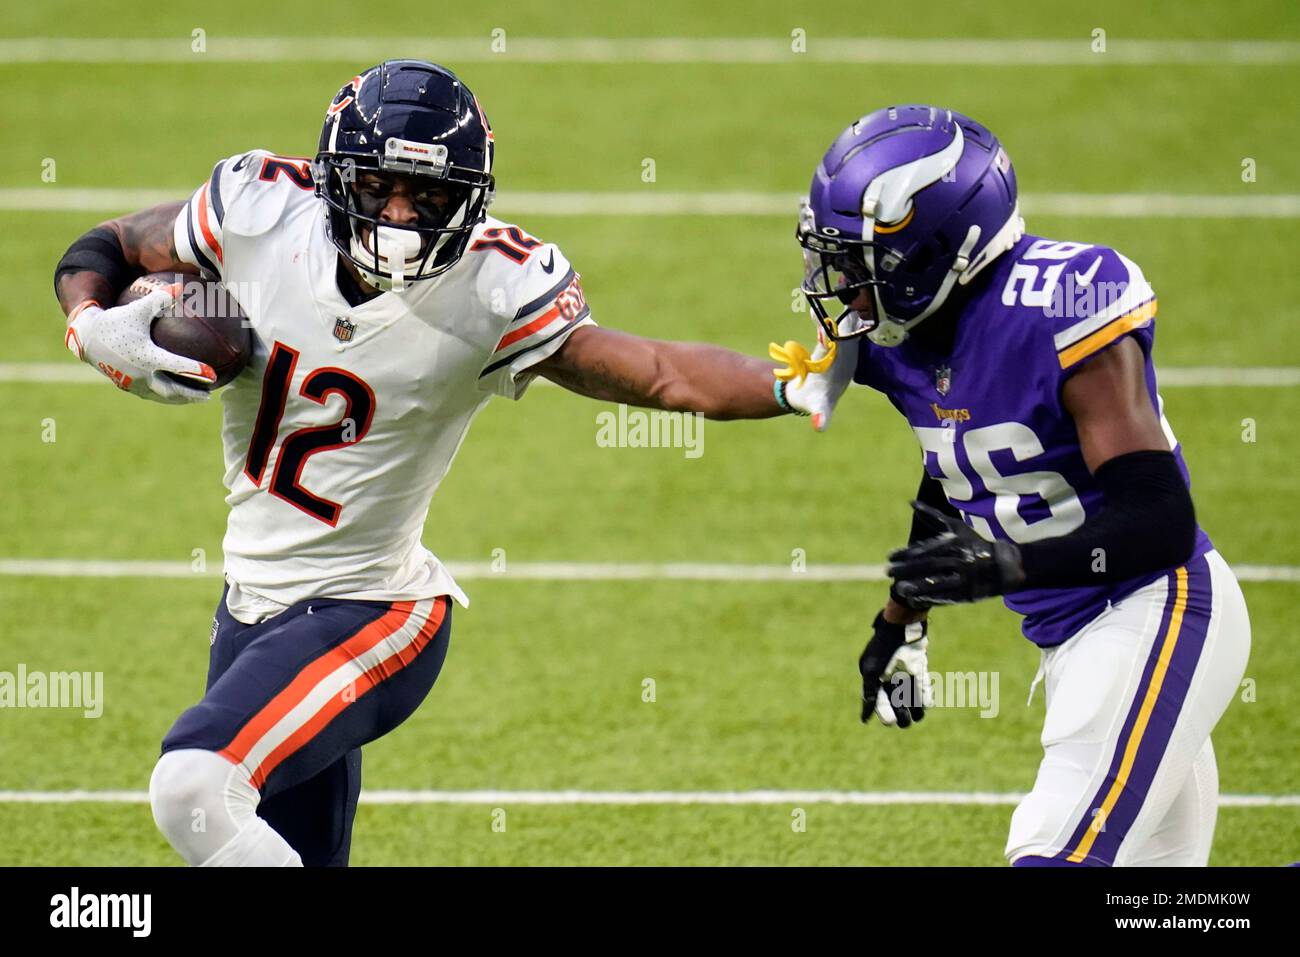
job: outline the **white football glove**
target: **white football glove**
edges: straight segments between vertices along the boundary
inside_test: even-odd
[[[798,341],[790,340],[783,346],[772,343],[769,347],[769,355],[777,361],[786,363],[786,368],[775,370],[777,381],[775,388],[778,403],[796,414],[810,416],[815,430],[821,432],[828,428],[835,405],[852,381],[858,358],[859,339],[840,340],[828,345],[819,332],[817,345],[811,355]]]
[[[148,399],[169,404],[180,404],[208,400],[212,394],[201,388],[184,386],[161,374],[167,372],[187,375],[213,383],[217,377],[210,365],[162,349],[150,338],[153,320],[172,305],[181,287],[177,285],[151,293],[126,305],[105,309],[92,301],[81,304],[71,314],[64,342],[73,354],[101,372],[123,390]]]
[[[860,657],[859,669],[863,682],[863,700],[861,720],[866,723],[874,712],[884,726],[905,728],[924,718],[925,709],[933,705],[933,694],[928,675],[928,624],[924,621],[903,625],[894,625],[884,621],[882,611],[873,624],[873,636]]]

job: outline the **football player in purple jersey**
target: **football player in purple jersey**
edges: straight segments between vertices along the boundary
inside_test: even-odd
[[[1136,263],[1108,247],[1026,234],[1011,160],[993,133],[970,118],[946,109],[910,104],[870,112],[844,130],[819,162],[796,230],[806,264],[803,288],[824,336],[839,343],[838,362],[856,360],[854,380],[884,393],[915,430],[923,464],[910,543],[889,556],[890,594],[861,658],[864,722],[875,712],[885,724],[907,727],[923,716],[927,696],[927,609],[999,595],[1023,618],[1022,633],[1042,650],[1038,680],[1047,679],[1042,759],[1036,781],[1013,815],[1005,854],[1014,865],[1205,865],[1216,819],[1218,782],[1210,735],[1242,678],[1250,644],[1249,618],[1236,578],[1197,523],[1181,450],[1164,415],[1153,358],[1156,297]]]

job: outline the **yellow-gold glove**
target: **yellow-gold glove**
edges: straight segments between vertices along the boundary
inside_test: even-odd
[[[855,339],[826,343],[819,334],[817,347],[810,353],[801,343],[791,340],[782,345],[770,343],[769,354],[775,361],[784,363],[785,367],[774,370],[774,393],[778,404],[785,410],[794,414],[810,416],[815,430],[822,433],[828,427],[834,407],[852,380],[858,357],[859,341]]]

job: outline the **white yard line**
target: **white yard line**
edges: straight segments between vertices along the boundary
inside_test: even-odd
[[[0,559],[0,577],[101,578],[135,578],[158,579],[221,577],[222,573],[219,567],[198,572],[190,562],[170,561],[129,561]]]
[[[780,216],[792,218],[798,210],[799,194],[736,191],[714,192],[667,192],[649,184],[641,190],[617,192],[502,192],[492,212],[512,218],[527,216],[594,215],[645,216]],[[1032,193],[1020,197],[1025,214],[1079,218],[1195,218],[1218,219],[1250,218],[1289,219],[1300,218],[1300,194],[1253,194],[1247,187],[1240,194]],[[0,188],[0,212],[122,212],[188,197],[185,189],[142,189],[49,186]]]
[[[1161,390],[1167,387],[1196,387],[1219,386],[1248,387],[1287,387],[1300,385],[1300,367],[1167,367],[1157,366],[1157,377]]]
[[[849,791],[821,790],[679,791],[489,790],[448,791],[423,790],[362,790],[360,801],[365,804],[408,805],[482,805],[503,806],[538,805],[560,806],[579,805],[718,805],[743,806],[825,804],[866,806],[951,805],[1015,806],[1025,795],[1012,792]],[[0,804],[149,803],[147,791],[122,791],[64,790],[60,791],[0,791]],[[1300,807],[1300,795],[1222,794],[1219,799],[1219,807]]]
[[[1194,218],[1217,219],[1248,218],[1300,218],[1300,194],[1254,195],[1250,194],[1230,195],[1045,193],[1030,193],[1022,197],[1022,208],[1027,215],[1056,216],[1078,218]]]
[[[183,189],[150,189],[61,187],[55,183],[43,187],[15,188],[0,188],[0,211],[35,212],[125,212],[188,198],[189,193]]]
[[[1218,386],[1243,387],[1287,387],[1300,385],[1300,367],[1207,367],[1159,367],[1158,374],[1160,387],[1195,387]],[[0,383],[75,384],[102,384],[103,376],[84,364],[79,364],[70,358],[66,361],[52,362],[0,362]],[[534,387],[553,387],[554,383],[540,377],[533,382]]]
[[[804,571],[794,572],[788,564],[704,563],[653,563],[509,562],[503,571],[494,570],[492,562],[448,561],[446,566],[456,578],[469,581],[492,579],[517,581],[578,582],[630,581],[763,582],[791,583],[810,582],[878,582],[886,580],[882,566],[863,564],[809,564]],[[137,561],[0,558],[0,577],[109,578],[183,579],[221,577],[219,564],[198,572],[188,561]],[[1240,564],[1232,567],[1239,580],[1248,582],[1300,582],[1300,566]]]
[[[77,384],[94,384],[104,381],[104,376],[88,366],[69,357],[68,361],[62,362],[0,363],[0,383]]]
[[[188,32],[171,37],[72,38],[50,37],[0,39],[0,63],[163,64],[320,62],[338,60],[352,64],[384,60],[400,47],[403,56],[417,56],[458,65],[466,63],[617,64],[869,64],[1016,67],[1139,65],[1264,65],[1300,63],[1300,43],[1287,40],[1148,40],[1108,37],[1105,52],[1094,52],[1090,33],[1070,39],[1008,39],[836,38],[807,35],[804,52],[795,52],[791,34],[760,37],[561,38],[504,36],[504,48],[489,35],[456,38],[384,37],[247,37],[207,34],[203,52],[194,51],[195,40]]]

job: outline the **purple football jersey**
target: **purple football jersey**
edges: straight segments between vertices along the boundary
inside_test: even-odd
[[[1188,475],[1181,451],[1164,416],[1153,363],[1155,295],[1135,264],[1110,248],[1080,243],[1059,242],[1026,235],[979,278],[980,289],[964,306],[951,353],[938,356],[911,339],[892,349],[863,341],[855,380],[883,392],[908,420],[921,444],[926,472],[941,483],[947,497],[970,526],[988,540],[1003,539],[1021,544],[1069,534],[1102,508],[1104,497],[1084,461],[1073,419],[1061,404],[1061,385],[1080,366],[1126,335],[1132,336],[1144,351],[1147,388],[1185,479]],[[1113,603],[1164,574],[1167,570],[1122,582],[1090,587],[1021,590],[1004,597],[1007,607],[1024,616],[1022,632],[1036,644],[1047,648],[1065,641]],[[1207,536],[1198,528],[1195,557],[1213,548]]]

